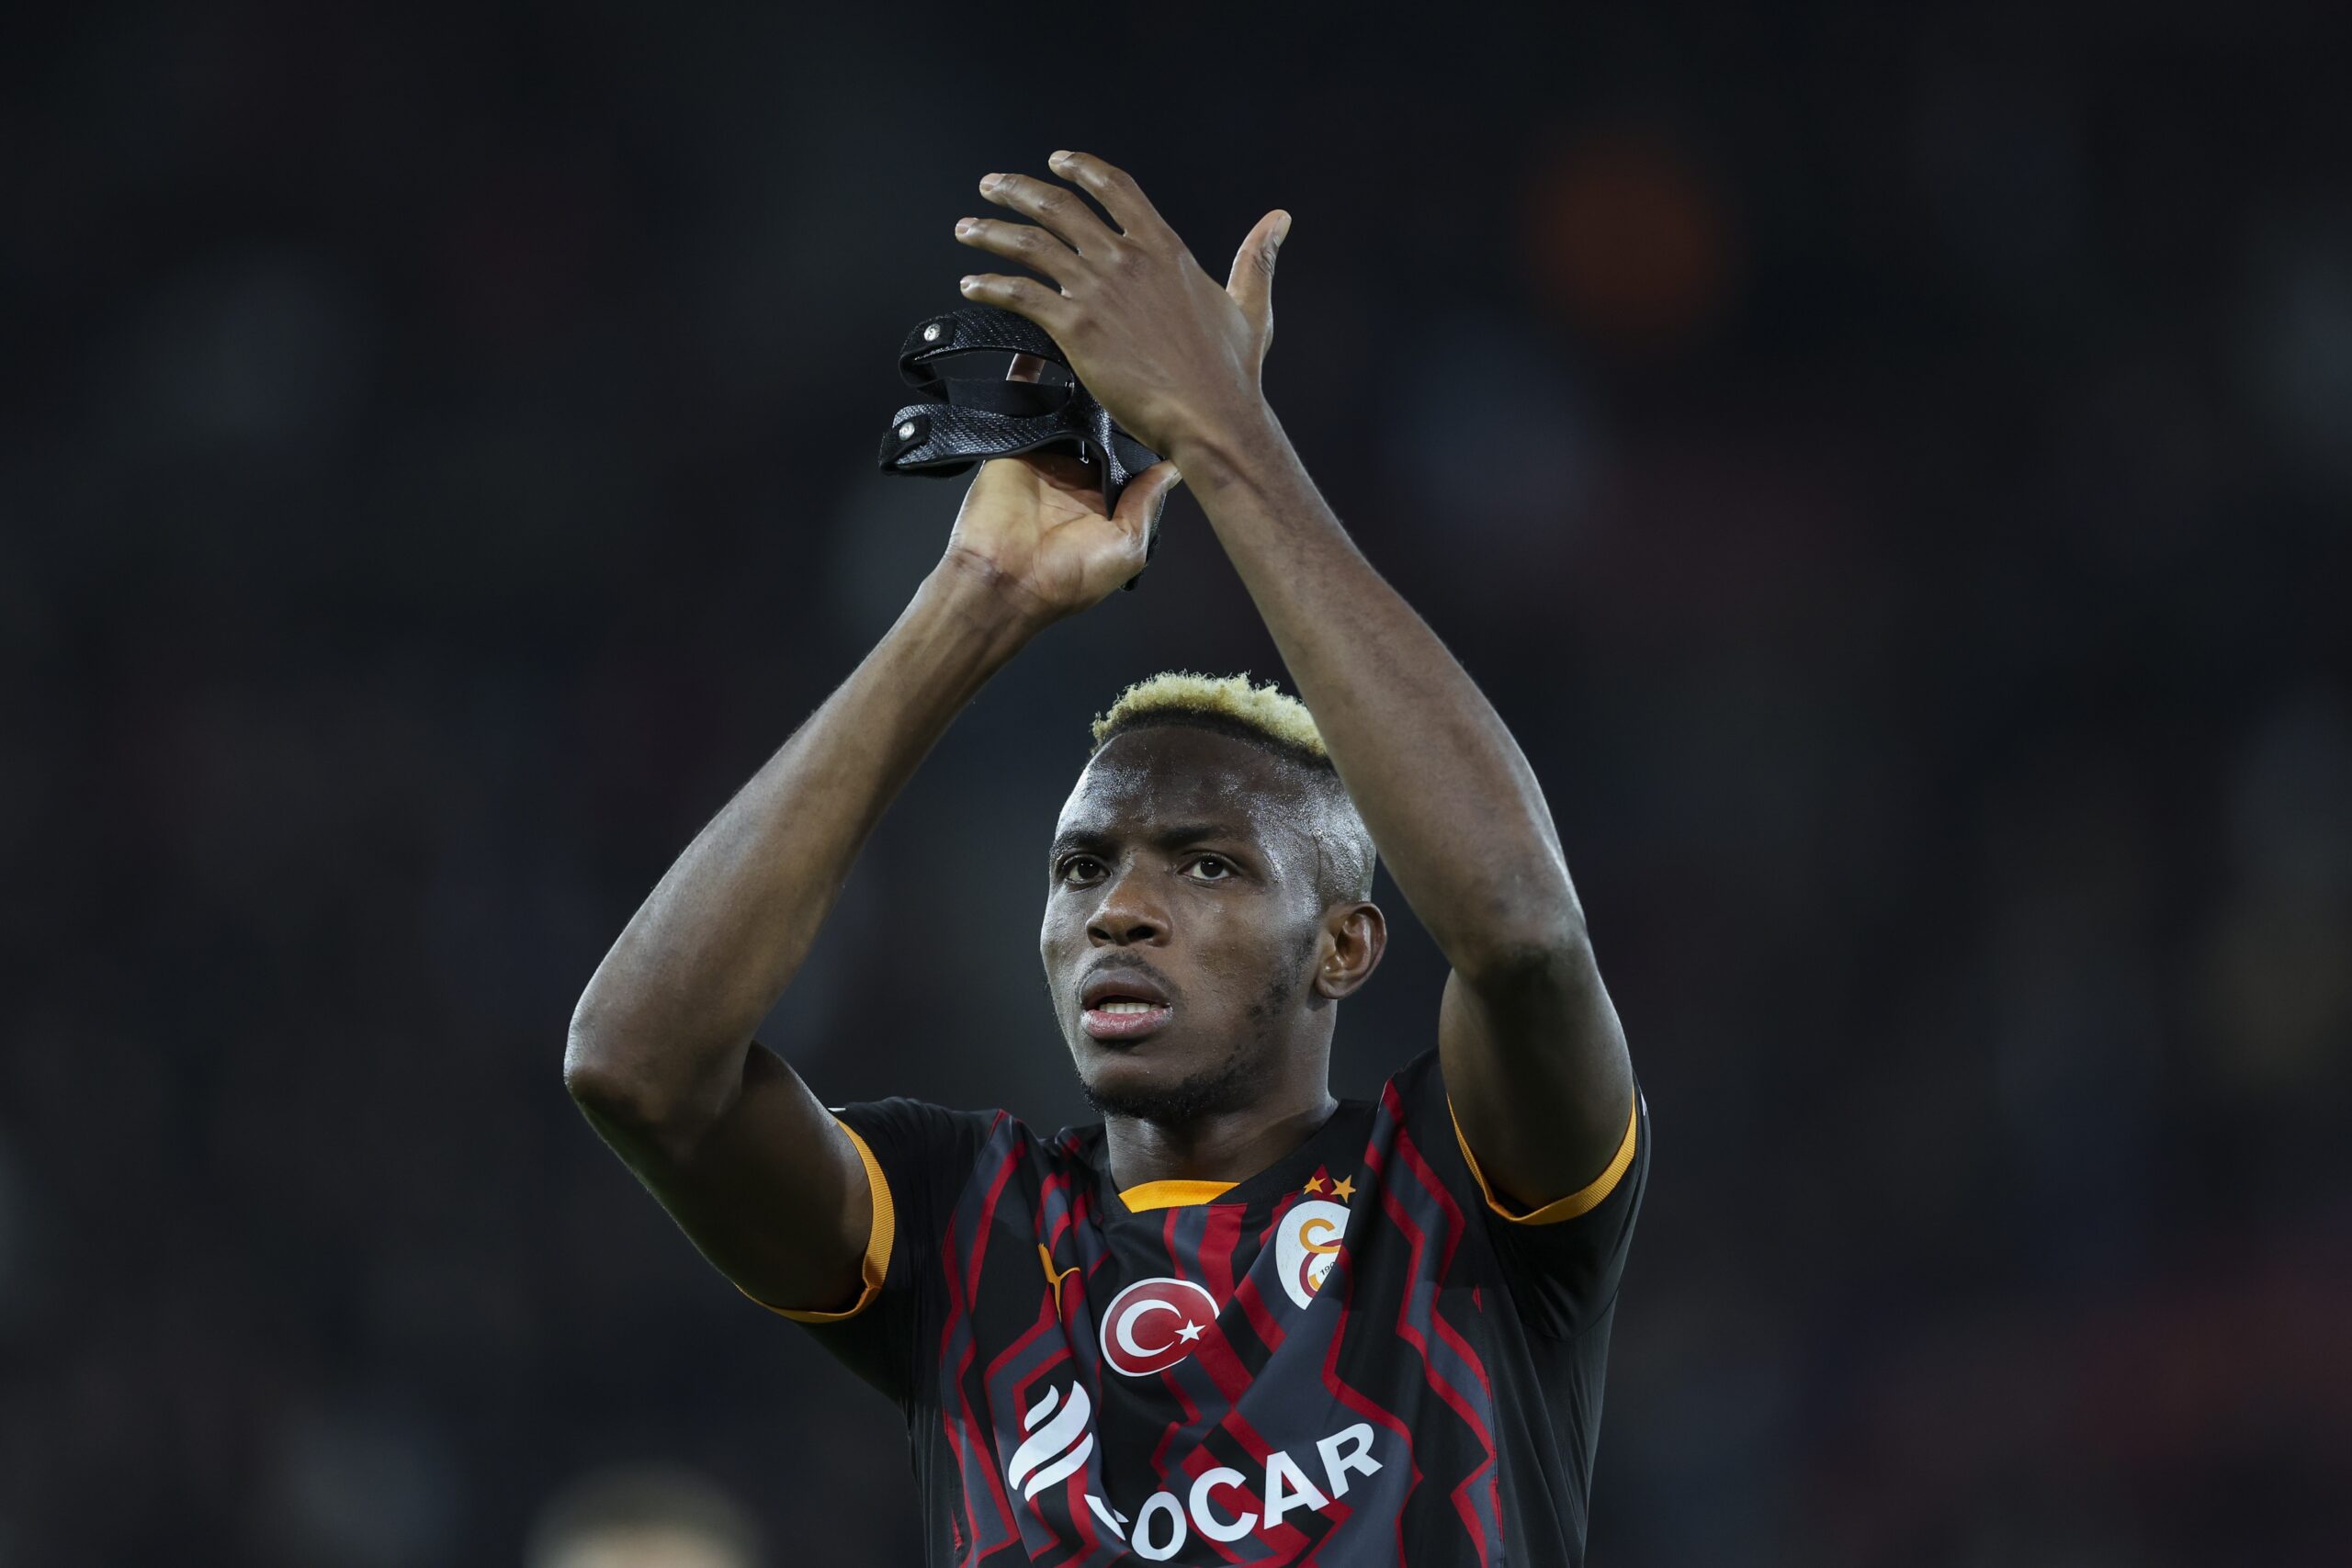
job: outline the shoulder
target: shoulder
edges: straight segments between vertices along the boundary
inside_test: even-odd
[[[1439,1050],[1434,1044],[1414,1056],[1390,1075],[1386,1085],[1401,1097],[1419,1099],[1433,1095],[1442,1099],[1445,1092]]]
[[[1385,1111],[1417,1134],[1426,1137],[1437,1130],[1451,1126],[1450,1104],[1438,1049],[1433,1045],[1415,1055],[1389,1075],[1376,1100]]]
[[[1630,1201],[1614,1207],[1630,1211],[1638,1207],[1640,1193],[1646,1185],[1650,1156],[1649,1115],[1645,1094],[1637,1076],[1617,1154],[1588,1187],[1531,1211],[1506,1205],[1494,1195],[1454,1115],[1437,1049],[1431,1046],[1392,1073],[1382,1092],[1383,1122],[1400,1128],[1448,1185],[1512,1228],[1556,1224],[1602,1208],[1611,1198],[1623,1194]]]
[[[830,1106],[832,1115],[853,1136],[874,1176],[886,1179],[902,1199],[914,1189],[927,1190],[936,1194],[955,1190],[990,1149],[1032,1141],[1023,1124],[1003,1109],[963,1110],[905,1096]]]
[[[959,1109],[904,1096],[831,1106],[832,1114],[869,1148],[886,1170],[922,1171],[955,1178],[971,1173],[977,1165],[994,1167],[1007,1161],[1047,1169],[1090,1164],[1102,1141],[1101,1124],[1064,1129],[1050,1135],[1040,1135],[1020,1118],[1003,1108]]]
[[[1081,1125],[1063,1127],[1049,1138],[1040,1141],[1040,1146],[1048,1157],[1058,1163],[1090,1166],[1096,1165],[1104,1149],[1105,1127],[1099,1122]]]
[[[868,1141],[881,1139],[912,1147],[931,1144],[977,1145],[987,1141],[1012,1118],[1001,1109],[958,1109],[908,1097],[896,1096],[829,1107],[835,1117]]]

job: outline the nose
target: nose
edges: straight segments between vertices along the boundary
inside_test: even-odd
[[[1089,938],[1095,942],[1125,945],[1163,941],[1169,930],[1165,913],[1147,893],[1148,874],[1140,868],[1132,867],[1107,885],[1087,925]]]

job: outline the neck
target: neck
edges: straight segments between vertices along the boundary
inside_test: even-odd
[[[1315,1085],[1310,1093],[1275,1104],[1260,1103],[1246,1109],[1209,1113],[1179,1125],[1114,1114],[1105,1118],[1105,1134],[1113,1180],[1119,1190],[1157,1180],[1245,1181],[1294,1151],[1323,1126],[1339,1105],[1325,1085]]]

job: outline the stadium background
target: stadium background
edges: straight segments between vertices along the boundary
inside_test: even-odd
[[[1075,145],[1127,165],[1218,276],[1251,220],[1289,207],[1270,391],[1326,494],[1497,703],[1546,782],[1657,1120],[1658,1161],[1618,1322],[1590,1544],[1603,1564],[2320,1564],[2352,1540],[2352,233],[2341,82],[2313,7],[1686,6],[1563,19],[1464,8],[1385,31],[1359,12],[383,6],[52,7],[8,20],[0,90],[0,627],[8,978],[0,1004],[0,1562],[471,1567],[513,1562],[538,1500],[590,1463],[660,1455],[718,1476],[806,1562],[913,1562],[897,1415],[709,1270],[575,1113],[558,1078],[565,1019],[592,966],[673,853],[872,645],[936,553],[961,488],[876,474],[899,337],[974,261],[949,235],[978,177]],[[1279,672],[1271,645],[1189,498],[1143,585],[1044,637],[967,712],[882,826],[767,1038],[833,1100],[900,1091],[1060,1123],[1082,1116],[1039,981],[1040,852],[1099,707],[1159,667]],[[1359,1092],[1430,1040],[1442,967],[1384,875],[1398,941],[1339,1039],[1342,1089]]]

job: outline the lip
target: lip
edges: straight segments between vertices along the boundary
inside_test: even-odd
[[[1131,967],[1107,967],[1094,973],[1086,980],[1080,992],[1080,1005],[1091,1010],[1107,998],[1140,999],[1165,1007],[1170,999],[1162,985],[1142,970]]]
[[[1088,1007],[1082,1014],[1082,1024],[1089,1035],[1099,1040],[1133,1040],[1150,1034],[1164,1025],[1172,1015],[1172,1007],[1163,1003],[1143,1013],[1112,1013]]]
[[[1172,1006],[1160,982],[1136,967],[1107,967],[1091,976],[1080,990],[1083,1027],[1091,1038],[1108,1041],[1128,1041],[1147,1036],[1165,1025],[1172,1015]],[[1138,1013],[1114,1013],[1102,1010],[1101,1004],[1112,998],[1140,1000],[1154,1004],[1149,1010]]]

